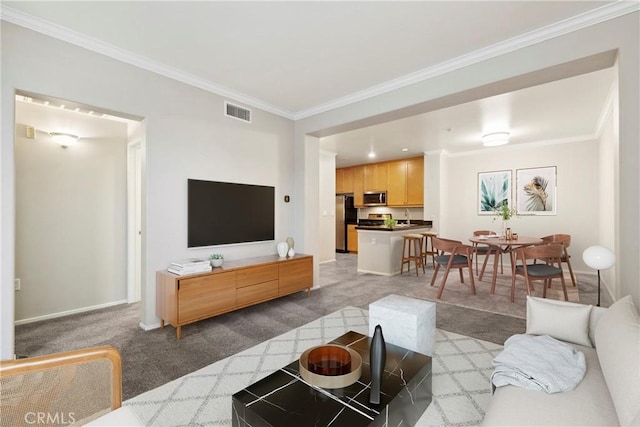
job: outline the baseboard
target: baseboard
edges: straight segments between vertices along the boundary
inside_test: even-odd
[[[86,312],[109,307],[122,304],[127,304],[127,299],[106,303],[93,306],[86,307],[55,313],[14,321],[14,325],[18,325],[36,322],[55,318],[62,317],[74,314]]]
[[[147,331],[159,328],[161,326],[159,322],[148,325],[142,322],[140,322],[139,325],[140,328],[146,331]]]

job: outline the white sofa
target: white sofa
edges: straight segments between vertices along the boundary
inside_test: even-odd
[[[527,297],[527,334],[548,335],[573,345],[585,354],[587,369],[585,376],[575,389],[565,392],[549,394],[541,391],[530,390],[509,385],[497,388],[492,397],[483,422],[484,426],[517,426],[521,425],[536,426],[640,426],[640,324],[638,312],[629,295],[617,301],[608,309],[572,303]]]

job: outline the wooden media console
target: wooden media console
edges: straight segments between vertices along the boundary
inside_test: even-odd
[[[293,257],[282,259],[276,255],[228,261],[221,267],[215,268],[210,272],[179,276],[164,270],[156,272],[156,314],[161,318],[161,327],[164,328],[166,322],[176,327],[177,338],[181,339],[181,326],[218,315],[301,291],[306,289],[308,297],[313,283],[313,259],[311,255],[297,254]]]

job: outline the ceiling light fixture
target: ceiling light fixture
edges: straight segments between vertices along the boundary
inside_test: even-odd
[[[483,135],[482,138],[483,145],[487,147],[493,147],[503,145],[509,143],[509,139],[510,133],[508,132],[496,132]]]
[[[68,133],[50,132],[49,134],[53,140],[64,148],[66,148],[71,145],[75,144],[79,138],[78,136]]]
[[[369,151],[368,157],[371,158],[375,158],[376,156],[375,152],[371,151],[370,153]]]
[[[402,150],[402,152],[406,152],[410,149],[406,148],[402,148],[401,152]]]

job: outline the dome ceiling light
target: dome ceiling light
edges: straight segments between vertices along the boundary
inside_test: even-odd
[[[75,135],[67,133],[51,132],[49,134],[55,142],[59,144],[61,147],[66,148],[74,144],[78,141],[79,137]]]
[[[509,143],[509,139],[510,133],[508,132],[494,132],[492,133],[486,134],[482,136],[482,142],[485,147],[492,147],[504,145]]]

